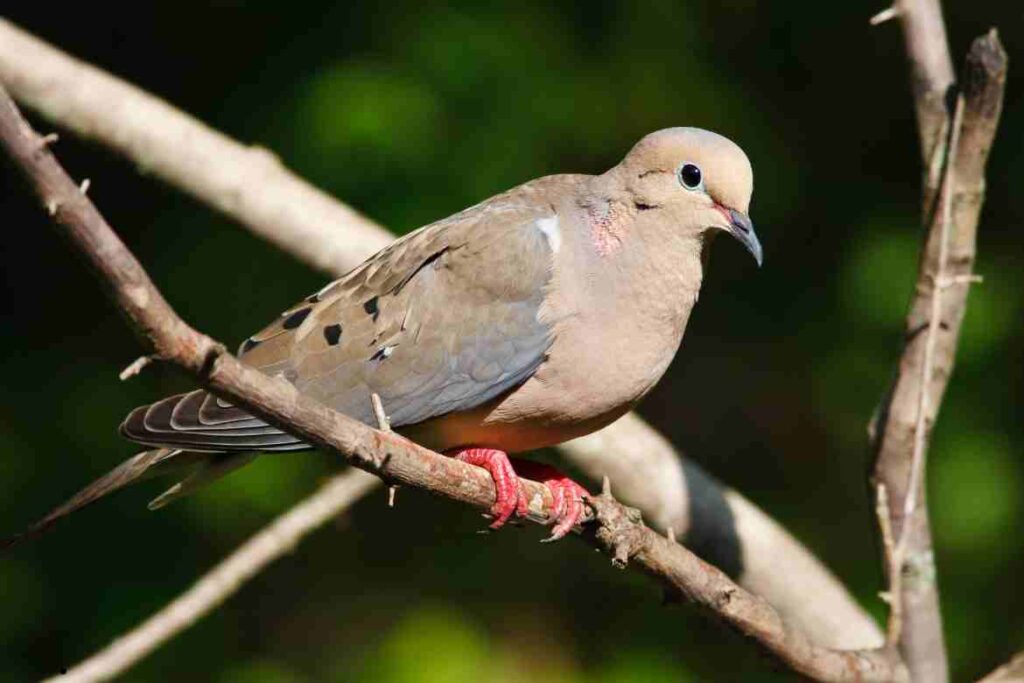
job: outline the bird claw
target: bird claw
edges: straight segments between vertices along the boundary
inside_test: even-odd
[[[582,516],[584,511],[583,500],[589,496],[589,492],[577,483],[565,476],[558,476],[560,478],[544,481],[546,486],[552,494],[555,502],[550,523],[554,525],[550,536],[541,542],[545,543],[559,540],[569,533],[576,525]]]
[[[516,470],[520,475],[543,483],[552,495],[553,505],[549,518],[548,524],[553,526],[550,536],[542,541],[546,543],[559,540],[565,536],[576,526],[584,512],[583,500],[591,495],[586,489],[553,467],[542,463],[518,460],[516,464]]]
[[[548,524],[553,526],[550,536],[541,542],[557,541],[567,535],[579,521],[584,511],[583,500],[590,495],[586,489],[551,466],[544,464],[521,460],[516,460],[516,467],[503,451],[485,448],[469,448],[459,450],[451,454],[455,459],[487,469],[495,485],[495,501],[490,510],[493,521],[489,526],[489,530],[496,530],[504,526],[513,516],[526,517],[529,513],[529,502],[520,475],[539,481],[545,485],[552,495],[553,505]]]
[[[524,518],[528,513],[528,503],[523,486],[506,453],[495,449],[479,448],[470,448],[457,451],[453,455],[456,459],[482,468],[488,471],[495,485],[495,502],[489,510],[493,520],[488,529],[496,530],[504,526],[513,514]]]

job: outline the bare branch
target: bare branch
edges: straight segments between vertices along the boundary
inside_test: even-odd
[[[977,682],[979,683],[1020,683],[1024,678],[1024,650],[1013,656],[1007,663],[1001,666]]]
[[[944,681],[948,674],[924,482],[927,445],[952,369],[970,284],[978,279],[973,273],[975,237],[983,194],[985,165],[999,119],[1006,71],[1006,56],[994,30],[974,42],[967,57],[964,82],[951,119],[946,107],[946,94],[954,84],[940,9],[937,0],[902,0],[898,5],[907,45],[925,169],[922,193],[927,232],[915,294],[906,322],[906,341],[895,382],[883,401],[873,438],[876,451],[874,478],[877,491],[885,493],[888,518],[881,528],[897,540],[886,559],[891,607],[889,634],[898,644],[914,681]]]
[[[393,239],[385,230],[288,171],[273,153],[260,147],[242,145],[148,93],[54,49],[0,17],[0,80],[18,99],[85,138],[98,140],[135,162],[142,169],[214,207],[258,235],[321,270],[340,273],[387,245]]]
[[[954,69],[947,42],[945,26],[942,14],[940,0],[896,0],[893,6],[901,21],[906,51],[910,67],[911,87],[914,101],[920,139],[920,149],[924,166],[928,169],[937,149],[944,144],[949,113],[946,99],[954,82]]]
[[[121,381],[125,381],[134,377],[142,372],[153,361],[153,357],[148,355],[143,355],[136,359],[122,370],[119,374],[119,378]]]
[[[0,77],[17,99],[50,120],[114,149],[172,185],[186,191],[307,264],[338,275],[387,244],[393,237],[348,207],[305,183],[278,163],[252,165],[252,151],[140,89],[64,53],[0,18]],[[606,472],[614,476],[621,499],[641,508],[659,529],[671,526],[706,558],[729,569],[741,585],[755,590],[777,606],[794,626],[805,629],[820,644],[835,647],[871,647],[884,641],[876,624],[828,569],[792,536],[742,496],[727,489],[678,452],[634,413],[598,434],[561,446],[563,454],[596,479]]]
[[[599,432],[562,445],[561,449],[582,471],[597,481],[607,474],[615,484],[616,496],[643,511],[645,519],[655,528],[666,531],[671,528],[691,551],[735,577],[740,585],[772,602],[789,624],[809,634],[818,645],[846,649],[877,647],[884,639],[876,624],[850,597],[845,587],[814,555],[777,522],[739,493],[722,485],[695,462],[682,456],[663,436],[632,412]]]
[[[220,345],[185,324],[167,304],[138,263],[85,195],[80,192],[17,110],[5,91],[0,87],[0,143],[27,178],[44,206],[54,202],[59,206],[55,221],[95,268],[114,299],[157,354],[192,373],[207,389],[306,441],[342,455],[353,465],[379,476],[486,509],[494,502],[494,487],[486,471],[434,453],[393,433],[375,430],[303,395],[283,379],[269,377],[239,362]],[[596,520],[595,528],[586,528],[584,537],[611,556],[614,564],[624,566],[628,563],[663,583],[665,587],[710,610],[795,671],[820,681],[904,681],[907,674],[892,650],[840,652],[815,646],[802,632],[790,629],[768,603],[741,588],[724,574],[679,544],[670,542],[643,525],[639,511],[622,506],[608,493],[588,502]],[[543,521],[554,504],[548,489],[537,482],[523,481],[533,517]]]
[[[239,587],[281,556],[294,548],[302,538],[332,519],[374,487],[380,480],[360,470],[349,469],[332,478],[315,493],[282,515],[247,541],[206,574],[189,589],[131,631],[65,673],[49,679],[52,683],[84,683],[111,679],[120,674],[185,628],[194,623],[233,594]]]
[[[878,12],[869,19],[869,23],[874,26],[876,26],[896,18],[899,14],[899,9],[894,5],[893,5]]]

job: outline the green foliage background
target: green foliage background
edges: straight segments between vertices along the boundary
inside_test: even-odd
[[[57,44],[168,99],[232,136],[272,148],[296,171],[395,230],[407,231],[533,177],[555,172],[601,172],[645,132],[675,124],[711,127],[739,141],[753,160],[757,180],[752,213],[765,246],[766,266],[757,272],[736,244],[721,242],[681,354],[641,411],[681,447],[781,520],[825,560],[879,616],[880,573],[865,482],[867,421],[894,369],[919,246],[916,135],[898,26],[866,24],[882,4],[752,0],[553,3],[218,2],[7,4],[7,16]],[[541,547],[536,528],[478,536],[483,521],[462,508],[403,490],[393,511],[376,494],[264,573],[216,612],[131,671],[130,680],[194,679],[225,682],[541,680],[546,681],[773,680],[779,676],[733,634],[687,607],[663,607],[651,583],[611,567],[577,541]],[[935,436],[929,480],[943,607],[956,679],[976,677],[1024,645],[1022,396],[1022,236],[1024,13],[1016,0],[947,1],[954,54],[991,25],[999,25],[1012,56],[1003,126],[991,160],[978,266],[986,281],[972,291],[957,367]],[[56,238],[12,172],[0,177],[0,518],[5,533],[16,529],[134,451],[114,431],[129,408],[190,385],[185,378],[162,366],[122,384],[116,372],[138,354],[138,346],[79,260]],[[337,464],[321,453],[268,457],[195,497],[153,515],[144,506],[160,485],[144,486],[109,499],[0,561],[0,680],[38,678],[80,659],[169,600],[237,544],[316,485]],[[93,179],[90,193],[184,317],[221,340],[237,342],[324,279],[100,148],[63,136],[56,150],[74,175]]]

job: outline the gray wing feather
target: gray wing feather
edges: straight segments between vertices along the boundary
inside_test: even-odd
[[[242,344],[240,358],[268,373],[286,377],[303,392],[366,424],[375,425],[370,396],[378,393],[394,428],[416,424],[448,413],[470,410],[491,400],[528,379],[542,363],[551,344],[550,329],[537,318],[550,276],[551,250],[535,221],[551,212],[520,204],[493,200],[444,221],[424,227],[394,243],[343,277],[284,313],[277,321]],[[204,451],[281,451],[307,448],[306,444],[200,389],[134,410],[120,427],[123,435],[139,443]],[[336,327],[333,340],[326,328]]]

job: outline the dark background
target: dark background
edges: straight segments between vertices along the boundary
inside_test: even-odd
[[[764,243],[767,263],[759,272],[737,245],[720,241],[681,354],[640,411],[689,454],[778,518],[820,555],[879,616],[881,580],[867,489],[866,423],[895,367],[918,251],[918,153],[901,36],[895,23],[872,29],[866,21],[883,3],[682,0],[640,3],[259,3],[255,2],[51,3],[7,0],[6,16],[69,51],[152,91],[238,139],[267,146],[300,174],[395,230],[406,231],[547,172],[603,172],[643,134],[670,125],[698,125],[725,133],[747,149],[757,176],[752,215]],[[485,521],[464,508],[405,489],[391,511],[378,492],[265,572],[217,611],[132,670],[132,681],[185,677],[215,681],[460,681],[475,676],[495,681],[761,680],[776,677],[746,643],[689,607],[664,608],[651,582],[616,570],[575,540],[540,548],[538,528],[477,535]],[[928,485],[950,655],[957,680],[978,676],[1024,645],[1022,421],[1022,235],[1024,12],[1018,0],[948,1],[950,40],[958,62],[973,37],[996,25],[1012,56],[1005,115],[990,163],[977,269],[986,281],[972,290],[957,366],[935,435]],[[0,535],[14,531],[134,451],[114,431],[128,409],[190,385],[172,369],[157,366],[125,384],[116,375],[141,349],[81,263],[61,241],[12,172],[2,169],[0,190]],[[79,660],[171,599],[232,548],[316,486],[337,464],[322,453],[267,457],[200,494],[154,514],[144,508],[160,483],[111,497],[0,561],[0,680],[40,677]],[[55,149],[73,176],[92,178],[90,194],[183,316],[218,339],[235,343],[326,280],[101,148],[64,136]]]

